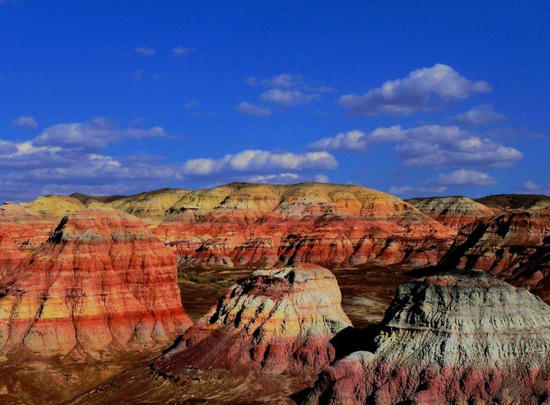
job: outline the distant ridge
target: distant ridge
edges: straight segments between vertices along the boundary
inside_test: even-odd
[[[546,202],[550,203],[550,196],[539,194],[499,194],[482,197],[474,200],[491,208],[506,209],[506,208],[515,209],[528,209],[541,202]]]

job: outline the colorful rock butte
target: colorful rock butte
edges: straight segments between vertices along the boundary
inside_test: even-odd
[[[419,267],[437,263],[452,242],[455,232],[426,216],[410,205],[391,195],[357,186],[345,186],[317,183],[307,183],[285,186],[234,183],[212,189],[189,192],[169,209],[170,215],[154,230],[155,234],[175,248],[181,262],[189,265],[261,268],[304,262],[309,262],[329,267],[356,266],[369,264],[382,265],[400,264],[407,267]]]
[[[313,265],[303,265],[298,267],[256,271],[249,278],[237,283],[230,288],[214,308],[187,331],[176,348],[156,361],[154,367],[166,375],[177,376],[190,367],[202,369],[227,369],[246,374],[257,370],[268,374],[316,372],[335,358],[335,349],[329,341],[340,331],[352,325],[341,306],[341,296],[336,279],[329,270]]]
[[[401,284],[374,340],[377,348],[374,352],[357,351],[327,367],[305,399],[303,404],[392,404],[403,403],[426,404],[465,404],[470,403],[531,404],[543,403],[550,398],[550,307],[524,289],[513,287],[482,272],[466,271],[429,277]]]
[[[192,323],[181,306],[180,293],[176,283],[176,261],[172,251],[155,237],[140,220],[119,212],[85,210],[64,218],[43,245],[22,261],[16,269],[0,281],[0,353],[9,357],[35,357],[44,358],[58,355],[79,358],[85,355],[101,360],[116,351],[139,350],[166,344],[184,331]]]
[[[523,210],[513,210],[474,222],[460,230],[452,247],[442,260],[440,265],[444,269],[456,267],[460,269],[479,269],[504,280],[514,285],[523,286],[533,290],[541,291],[550,287],[550,208],[543,208],[539,209]]]
[[[495,214],[495,210],[481,204],[468,198],[461,196],[441,197],[419,198],[406,200],[424,214],[452,229],[458,230],[465,225],[475,221],[480,218],[484,218],[489,217]]]

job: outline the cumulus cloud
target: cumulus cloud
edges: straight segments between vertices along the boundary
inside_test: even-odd
[[[311,150],[340,151],[362,151],[366,149],[367,143],[367,136],[364,132],[357,130],[352,130],[347,132],[338,134],[334,137],[326,137],[312,143],[307,148]]]
[[[236,110],[241,113],[246,115],[259,116],[267,116],[271,115],[271,111],[267,108],[262,106],[246,102],[242,102],[236,106],[235,109]]]
[[[167,137],[168,135],[163,128],[159,126],[155,126],[148,129],[138,128],[120,128],[115,122],[102,118],[96,118],[86,122],[57,124],[46,129],[33,140],[33,144],[40,146],[47,145],[51,145],[60,146],[68,148],[80,148],[84,150],[99,150],[104,148],[110,143],[119,141],[126,138],[137,139],[151,137]]]
[[[314,94],[307,94],[301,91],[297,90],[287,90],[276,88],[267,90],[261,95],[261,99],[266,102],[288,107],[297,105],[306,104],[318,97],[318,95]]]
[[[249,77],[245,80],[248,84],[267,88],[260,96],[260,100],[265,103],[273,104],[282,107],[289,107],[307,104],[320,97],[321,93],[327,93],[335,90],[326,86],[313,86],[305,84],[301,75],[295,75],[286,73],[277,75],[267,79],[259,79],[255,77]],[[243,106],[242,109],[245,110],[247,106]],[[250,107],[248,110],[252,110]]]
[[[225,174],[239,172],[264,172],[287,170],[299,171],[330,170],[337,167],[336,159],[332,155],[327,152],[311,152],[302,154],[286,153],[277,153],[260,150],[246,150],[236,154],[229,154],[219,159],[212,159],[208,158],[187,160],[183,165],[184,174],[191,176],[208,176],[223,173]]]
[[[156,50],[155,48],[147,47],[143,46],[145,47],[138,47],[134,48],[134,52],[147,57],[153,56],[156,54]]]
[[[417,111],[428,111],[452,101],[467,98],[473,94],[490,92],[491,88],[486,81],[472,81],[461,75],[448,65],[442,64],[437,64],[432,67],[418,69],[411,72],[404,78],[387,81],[381,87],[372,89],[363,95],[351,94],[342,95],[339,100],[340,106],[346,108],[351,115],[377,115],[382,114],[407,115]]]
[[[463,113],[457,115],[450,120],[458,125],[467,126],[479,126],[492,123],[503,121],[508,118],[504,115],[496,112],[493,106],[488,104],[483,104]]]
[[[451,186],[490,186],[496,184],[496,179],[487,173],[471,170],[461,169],[445,174],[441,174],[435,179],[432,182],[436,184]]]
[[[183,47],[179,46],[171,49],[171,52],[173,56],[181,57],[190,53],[196,50],[195,48],[189,47]]]
[[[38,127],[38,123],[37,122],[33,116],[20,116],[13,121],[11,126],[15,128],[28,129],[33,129]]]
[[[353,151],[363,151],[370,145],[385,143],[395,144],[395,148],[405,166],[428,167],[483,166],[496,167],[510,166],[522,158],[523,154],[517,149],[500,144],[487,137],[481,137],[463,130],[456,126],[424,125],[422,126],[405,129],[400,126],[384,127],[378,128],[366,135],[359,131],[343,134],[330,138],[324,138],[309,145],[310,149],[332,151],[342,150]]]

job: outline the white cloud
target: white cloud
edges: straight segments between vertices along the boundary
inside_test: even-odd
[[[384,127],[378,128],[366,135],[361,135],[360,131],[343,134],[330,138],[324,138],[309,145],[310,149],[332,151],[342,150],[351,151],[364,151],[369,144],[393,143],[404,165],[422,167],[484,166],[497,167],[509,166],[522,158],[523,154],[514,148],[500,144],[487,137],[482,137],[474,135],[455,126],[425,125],[404,130],[401,126]]]
[[[520,189],[520,190],[526,192],[539,192],[542,190],[542,186],[538,184],[533,181],[525,181]]]
[[[255,77],[248,77],[245,82],[251,85],[258,85],[267,87],[286,88],[301,86],[303,82],[302,75],[280,74],[267,79],[260,80]]]
[[[185,104],[184,107],[186,110],[190,110],[194,109],[199,106],[200,102],[196,100],[194,100]]]
[[[440,174],[437,178],[433,180],[433,183],[441,185],[452,186],[490,186],[496,184],[496,179],[490,175],[486,173],[472,170],[460,169],[447,174]]]
[[[391,186],[388,191],[390,194],[397,195],[403,195],[408,194],[414,191],[415,190],[414,187],[410,186]]]
[[[367,143],[367,136],[364,132],[357,130],[352,130],[345,133],[340,133],[334,137],[326,137],[312,143],[308,147],[308,149],[313,150],[338,151],[362,151],[366,149]]]
[[[483,104],[463,113],[459,114],[452,118],[453,122],[459,125],[468,126],[477,126],[503,121],[507,119],[505,115],[495,112],[493,105]]]
[[[12,122],[12,127],[16,128],[27,129],[33,129],[38,127],[38,123],[37,122],[33,116],[20,116]]]
[[[171,52],[173,56],[181,57],[196,50],[195,48],[189,47],[183,47],[179,46],[171,49]]]
[[[317,174],[319,175],[315,175],[314,178],[315,181],[321,183],[329,183],[330,180],[328,176],[321,174]]]
[[[301,176],[295,173],[280,173],[276,174],[262,175],[257,175],[251,176],[246,179],[248,182],[255,183],[261,183],[282,184],[286,184],[295,183],[301,181]]]
[[[147,74],[146,70],[137,70],[132,73],[134,79],[138,80],[142,80],[145,76],[146,72]]]
[[[347,94],[340,97],[339,104],[348,110],[351,115],[373,115],[384,114],[407,115],[417,111],[427,111],[445,104],[454,100],[464,99],[476,93],[486,93],[492,89],[486,81],[472,81],[462,76],[449,66],[442,64],[437,64],[432,67],[418,69],[411,72],[404,78],[385,82],[381,87],[372,89],[363,95]]]
[[[414,196],[423,195],[429,195],[440,194],[446,191],[447,187],[445,186],[391,186],[388,191],[391,194],[399,196],[409,196],[416,195]]]
[[[253,104],[246,102],[242,102],[236,106],[235,109],[236,110],[241,113],[246,115],[259,116],[267,116],[271,115],[271,111],[268,108]]]
[[[244,178],[243,180],[248,182],[257,183],[284,184],[292,184],[306,182],[313,182],[328,183],[329,181],[328,176],[320,174],[315,175],[312,177],[300,175],[296,173],[276,173],[278,174],[259,175],[255,175]]]
[[[261,99],[264,101],[283,106],[293,106],[297,105],[306,104],[319,96],[315,94],[306,94],[301,91],[297,90],[285,90],[277,88],[273,88],[275,89],[270,89],[261,94]]]
[[[156,54],[156,49],[149,47],[136,47],[135,49],[134,47],[134,52],[148,57],[153,56]]]
[[[120,128],[113,122],[104,118],[96,118],[89,121],[80,123],[71,123],[57,124],[46,129],[33,140],[33,144],[40,146],[47,145],[55,145],[67,148],[80,148],[84,150],[99,150],[106,147],[110,143],[119,141],[126,138],[135,139],[150,137],[167,137],[168,135],[163,128],[159,126],[155,126],[148,129],[138,128]]]
[[[277,153],[259,150],[246,150],[236,154],[230,154],[218,159],[202,158],[204,159],[191,159],[185,162],[183,166],[184,174],[191,176],[207,176],[221,173],[228,174],[237,172],[264,172],[284,170],[304,171],[321,170],[330,170],[337,167],[337,163],[334,157],[327,152],[311,152],[302,154],[286,153]]]

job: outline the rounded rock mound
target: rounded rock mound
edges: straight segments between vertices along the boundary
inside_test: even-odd
[[[490,208],[480,203],[463,196],[451,196],[449,197],[440,197],[418,198],[407,201],[421,212],[433,219],[452,229],[458,230],[465,225],[473,222],[480,218],[485,218],[494,215],[496,210]]]
[[[277,269],[256,271],[250,277],[235,284],[229,289],[214,308],[187,331],[175,348],[155,362],[154,367],[166,375],[177,376],[189,367],[205,369],[227,369],[241,372],[260,371],[271,374],[279,374],[285,372],[317,372],[335,358],[335,350],[330,341],[337,333],[352,325],[341,306],[341,296],[336,279],[329,270],[315,265],[304,264],[297,267],[288,267]]]
[[[186,330],[192,323],[182,308],[180,293],[176,283],[176,260],[172,251],[153,235],[144,223],[132,216],[114,211],[96,210],[85,210],[64,217],[46,242],[20,263],[16,270],[4,277],[0,284],[0,353],[6,355],[49,357],[70,355],[78,357],[85,355],[100,359],[117,351],[139,350],[162,346]]]
[[[323,372],[303,403],[309,404],[372,404],[408,403],[425,404],[500,403],[542,403],[550,398],[550,307],[525,289],[514,287],[478,271],[464,271],[437,275],[401,284],[374,340],[376,351],[358,351],[334,363]]]

